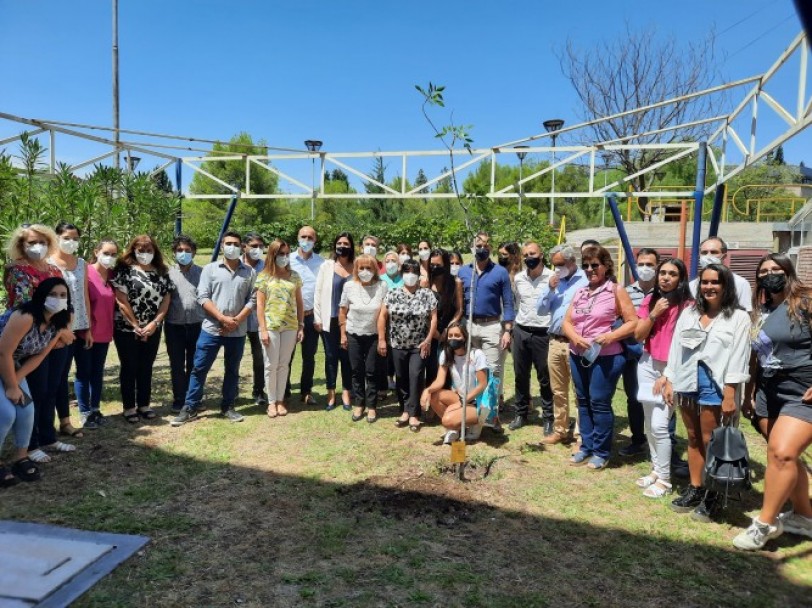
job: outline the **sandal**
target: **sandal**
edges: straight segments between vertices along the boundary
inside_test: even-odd
[[[655,483],[649,486],[644,490],[643,495],[650,498],[660,498],[672,492],[672,484],[661,479],[658,479]]]
[[[284,404],[277,404],[277,412],[279,416],[285,416],[288,414],[288,410]]]
[[[2,465],[0,465],[0,487],[3,488],[10,487],[16,485],[20,481],[9,469]]]
[[[653,471],[651,473],[645,476],[638,478],[635,483],[638,487],[643,488],[647,488],[655,484],[659,479],[657,475]]]
[[[39,469],[30,458],[25,458],[16,462],[12,465],[11,470],[20,480],[27,482],[32,482],[41,479],[41,475]]]
[[[133,413],[126,413],[126,412],[122,414],[126,421],[131,424],[137,424],[140,420],[140,416],[137,411]]]
[[[76,438],[80,438],[84,437],[83,431],[72,426],[70,422],[64,424],[60,424],[59,429],[59,435],[63,436],[67,436]]]
[[[36,463],[48,463],[52,461],[52,458],[41,449],[36,449],[29,452],[28,459]]]
[[[156,418],[157,414],[153,410],[149,408],[144,408],[146,409],[141,409],[137,410],[137,415],[146,420],[152,420]]]
[[[274,418],[278,416],[277,406],[274,404],[269,404],[266,411],[268,417],[270,418]]]
[[[76,446],[71,444],[64,443],[60,441],[56,441],[55,443],[49,445],[43,446],[43,449],[50,449],[55,451],[64,453],[76,451]]]

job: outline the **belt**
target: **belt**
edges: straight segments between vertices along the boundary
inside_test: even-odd
[[[535,327],[518,324],[517,323],[516,327],[527,333],[534,335],[548,335],[548,327]]]
[[[311,308],[311,310],[305,310],[303,314],[305,318],[306,317],[311,316],[315,313],[314,312]]]
[[[562,335],[554,334],[550,333],[549,336],[554,340],[560,342],[568,343],[569,342],[568,338]]]
[[[485,323],[494,322],[501,320],[499,316],[483,316],[473,315],[473,322]]]

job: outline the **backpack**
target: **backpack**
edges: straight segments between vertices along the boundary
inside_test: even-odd
[[[742,431],[729,425],[724,424],[714,430],[708,445],[703,474],[703,485],[706,490],[717,492],[725,496],[725,507],[730,493],[748,490],[752,488],[748,449]]]

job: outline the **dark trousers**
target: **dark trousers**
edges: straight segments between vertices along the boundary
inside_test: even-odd
[[[61,364],[52,371],[57,379],[57,385],[55,403],[56,412],[59,419],[69,418],[70,414],[70,399],[69,376],[70,371],[76,349],[84,347],[84,340],[75,335],[75,342],[61,349],[63,357]]]
[[[183,406],[192,370],[197,341],[200,335],[202,323],[182,324],[174,324],[166,323],[165,328],[165,339],[167,354],[169,359],[171,380],[173,396],[173,408],[179,409]]]
[[[360,335],[348,334],[348,351],[352,376],[352,396],[356,405],[364,405],[371,410],[377,407],[377,383],[380,370],[379,359],[377,352],[378,335]]]
[[[264,369],[264,361],[263,348],[260,340],[258,331],[248,331],[247,336],[250,347],[252,360],[253,382],[252,396],[256,397],[263,394],[265,390]]]
[[[90,349],[85,349],[81,343],[75,350],[76,371],[74,384],[74,388],[80,413],[86,415],[100,410],[105,364],[109,346],[108,342],[95,342]]]
[[[29,445],[30,450],[55,443],[57,438],[54,424],[55,420],[57,397],[64,367],[70,363],[68,348],[64,347],[51,351],[37,368],[26,377],[35,410],[34,422]]]
[[[136,338],[135,333],[116,330],[114,334],[114,340],[120,363],[119,381],[123,407],[125,411],[135,408],[145,408],[149,407],[151,400],[152,377],[154,364],[160,344],[161,330],[159,329],[145,341]]]
[[[420,418],[420,398],[425,385],[425,360],[421,357],[419,348],[403,349],[392,348],[392,352],[395,369],[398,401],[402,412],[408,413],[410,417]]]
[[[321,333],[321,336],[325,353],[325,371],[326,387],[328,390],[335,389],[337,379],[339,363],[341,367],[342,390],[350,390],[352,383],[351,368],[348,351],[340,348],[340,333],[337,317],[332,317],[330,323],[329,331],[324,327]]]
[[[553,404],[553,398],[547,362],[549,346],[549,338],[546,328],[530,328],[526,330],[516,324],[513,333],[512,353],[513,359],[515,383],[515,410],[517,416],[527,417],[529,413],[531,400],[531,372],[535,368],[537,381],[539,382],[543,421],[552,423],[554,419]]]
[[[438,371],[439,354],[441,349],[440,343],[437,339],[432,339],[429,355],[425,361],[425,383],[427,386],[432,384],[436,378]]]
[[[643,406],[637,397],[638,393],[637,364],[637,359],[626,360],[622,373],[623,385],[627,400],[627,411],[628,421],[631,433],[631,439],[632,443],[637,445],[646,443],[644,427],[645,421]]]
[[[314,315],[311,314],[304,317],[303,340],[300,345],[302,368],[300,379],[300,395],[306,395],[312,393],[315,368],[315,358],[318,348],[319,336],[314,327]],[[290,372],[296,351],[295,348],[291,358],[291,364],[289,367],[287,384],[285,393],[286,397],[290,396],[291,391]]]

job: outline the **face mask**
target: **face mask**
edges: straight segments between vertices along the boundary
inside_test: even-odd
[[[498,264],[503,267],[507,267],[510,263],[510,259],[507,257],[499,256],[498,259]]]
[[[407,254],[403,253],[404,254],[399,254],[399,260],[401,265],[406,261],[412,258]]]
[[[648,266],[637,266],[638,280],[646,282],[653,280],[656,273],[656,269],[652,267]]]
[[[555,272],[556,276],[560,279],[564,279],[568,277],[570,273],[566,265],[562,266],[555,266]]]
[[[141,253],[137,251],[136,256],[137,261],[141,264],[145,266],[150,265],[154,257],[154,254],[150,252]]]
[[[372,271],[366,270],[361,270],[358,274],[359,279],[364,283],[370,282],[372,279],[374,275]]]
[[[98,260],[101,266],[107,269],[111,268],[115,265],[116,261],[116,256],[112,255],[108,255],[102,254],[104,255],[99,256]]]
[[[465,344],[464,340],[460,339],[449,339],[447,342],[449,346],[452,350],[457,350],[464,347],[466,345]]]
[[[223,253],[225,258],[229,260],[237,260],[240,256],[240,247],[237,245],[225,245],[223,248]]]
[[[337,246],[335,249],[336,255],[339,257],[344,257],[349,256],[351,252],[351,248],[346,246]]]
[[[249,256],[252,260],[258,261],[262,259],[263,255],[263,249],[260,247],[256,247],[254,248],[250,248],[248,252]]]
[[[420,250],[419,251],[419,257],[421,261],[426,261],[429,259],[430,255],[430,250],[428,249],[422,249]]]
[[[363,253],[370,256],[375,257],[377,254],[377,247],[370,245],[366,245],[363,249]]]
[[[299,247],[302,252],[307,253],[313,250],[314,246],[314,242],[309,240],[304,239],[300,239],[298,242]]]
[[[771,274],[758,278],[757,281],[758,287],[762,288],[770,294],[777,294],[783,292],[786,286],[786,275],[782,274]]]
[[[418,275],[414,273],[407,273],[403,275],[404,284],[409,287],[412,287],[416,285],[418,281]]]
[[[711,264],[722,264],[722,260],[718,257],[709,255],[699,257],[699,267],[703,269]]]
[[[398,264],[393,261],[388,261],[385,265],[387,275],[392,276],[396,275],[398,271]]]
[[[490,256],[490,252],[488,248],[484,247],[477,247],[475,251],[475,256],[478,261],[483,261],[487,260]]]
[[[429,270],[432,277],[437,277],[441,276],[445,274],[445,270],[443,266],[434,264],[430,266]]]
[[[451,275],[455,277],[458,276],[459,271],[460,269],[460,265],[458,264],[451,264],[450,267]]]
[[[69,255],[75,254],[79,247],[79,242],[74,240],[64,239],[59,239],[59,245],[60,249],[65,253]]]
[[[541,258],[535,257],[528,257],[524,259],[525,266],[530,270],[532,270],[538,267],[541,261]]]
[[[45,300],[44,306],[47,311],[54,314],[62,311],[66,310],[68,306],[68,302],[66,298],[62,298],[50,296],[47,296]]]
[[[27,256],[33,260],[40,260],[44,258],[46,254],[48,248],[43,244],[34,244],[36,245],[26,246],[26,252]]]
[[[598,357],[602,349],[602,345],[594,341],[590,346],[584,353],[582,356],[582,364],[584,367],[588,367],[592,365]]]
[[[289,262],[289,256],[287,255],[279,255],[275,256],[275,263],[277,267],[287,267]]]
[[[192,252],[186,251],[178,251],[175,255],[176,260],[181,266],[185,266],[189,265],[192,261],[193,257]]]

